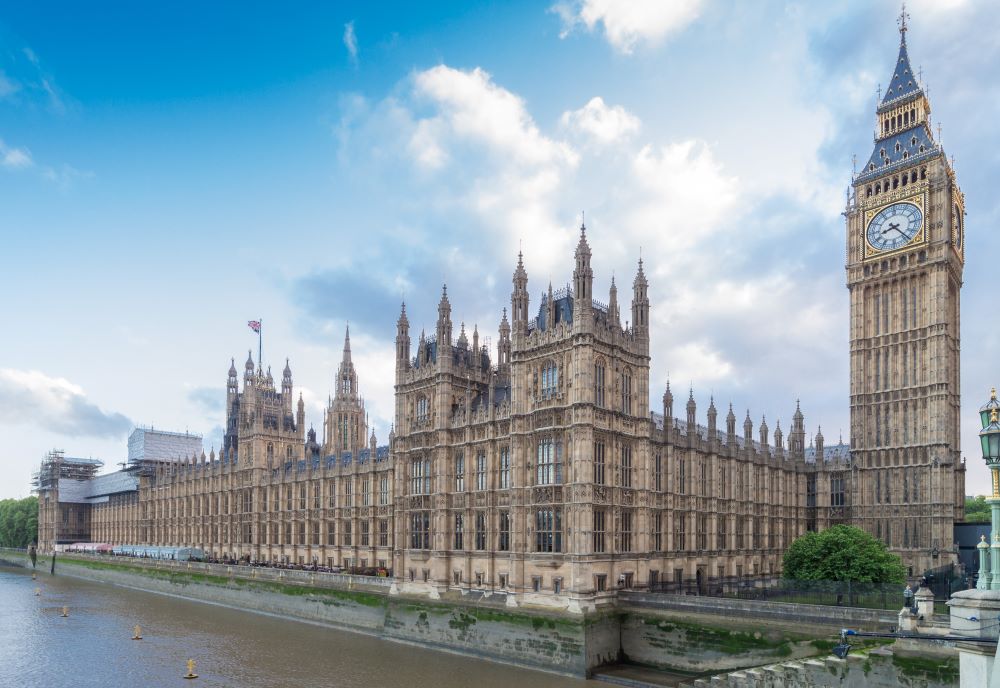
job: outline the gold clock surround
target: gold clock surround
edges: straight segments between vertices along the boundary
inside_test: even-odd
[[[923,192],[908,196],[894,198],[877,206],[873,206],[864,210],[863,222],[861,230],[862,234],[863,260],[870,260],[877,259],[911,249],[915,246],[926,242],[926,229],[927,225],[925,195]],[[901,203],[908,203],[916,206],[921,214],[920,228],[911,240],[903,246],[888,250],[880,250],[872,246],[868,240],[868,231],[870,223],[881,211],[888,207]]]

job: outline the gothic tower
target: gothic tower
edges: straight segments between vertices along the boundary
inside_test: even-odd
[[[906,12],[900,16],[900,47],[889,85],[877,108],[874,152],[854,179],[846,212],[847,258],[847,286],[850,293],[850,361],[851,451],[855,469],[850,508],[852,521],[885,541],[916,574],[955,562],[953,523],[963,515],[964,477],[959,438],[959,304],[964,258],[964,201],[954,171],[932,129],[930,101],[909,60],[906,41]]]
[[[356,452],[365,447],[367,439],[367,422],[364,401],[359,395],[357,374],[352,360],[349,327],[345,330],[345,339],[342,358],[336,377],[334,396],[327,409],[326,416],[326,433],[325,442],[322,450],[324,455],[340,455],[345,452]]]

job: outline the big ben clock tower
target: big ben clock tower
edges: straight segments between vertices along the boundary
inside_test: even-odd
[[[883,540],[916,575],[957,562],[952,524],[963,517],[965,471],[960,455],[960,296],[964,258],[964,200],[953,169],[932,130],[930,102],[909,61],[906,42],[906,11],[900,17],[900,46],[890,83],[876,110],[876,134],[872,155],[854,179],[847,213],[847,284],[850,294],[850,373],[852,481],[851,521]]]

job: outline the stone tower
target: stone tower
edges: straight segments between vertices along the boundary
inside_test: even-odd
[[[326,411],[325,436],[323,455],[340,455],[345,452],[357,452],[364,448],[368,439],[366,414],[364,400],[360,397],[358,387],[358,377],[352,359],[349,326],[346,330],[342,358],[336,377],[334,396]],[[408,337],[405,327],[405,311],[401,314],[400,335],[408,344]]]
[[[964,197],[940,142],[934,139],[929,98],[909,63],[906,40],[906,13],[900,17],[900,48],[888,87],[876,109],[875,147],[868,162],[854,178],[846,212],[847,286],[850,293],[850,357],[851,449],[854,468],[850,510],[852,522],[879,537],[901,556],[915,574],[955,562],[953,523],[963,515],[964,467],[960,457],[959,388],[959,307],[964,259]]]

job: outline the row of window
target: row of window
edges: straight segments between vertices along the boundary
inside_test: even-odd
[[[794,537],[793,526],[778,518],[733,519],[732,541],[728,529],[730,518],[716,518],[717,533],[714,543],[716,549],[743,548],[782,547],[786,541],[786,535]],[[628,509],[617,513],[617,523],[610,523],[610,510],[599,508],[593,510],[592,552],[597,553],[609,552],[609,536],[613,535],[615,552],[632,552],[634,545],[635,514]],[[543,507],[534,510],[532,551],[542,553],[560,553],[564,551],[563,513],[561,507]],[[678,512],[674,520],[674,550],[683,551],[691,547],[698,550],[709,550],[709,515]],[[488,551],[490,528],[488,514],[483,510],[474,513],[471,533],[467,532],[466,513],[455,513],[452,530],[452,545],[455,550],[472,549],[478,551]],[[410,548],[415,549],[430,549],[430,511],[418,511],[410,514]],[[511,551],[511,521],[509,511],[502,510],[497,513],[496,551]],[[664,551],[663,511],[653,514],[651,551]],[[833,500],[844,502],[843,478],[839,486],[834,486]],[[693,539],[688,538],[688,525],[692,518],[696,528]]]

